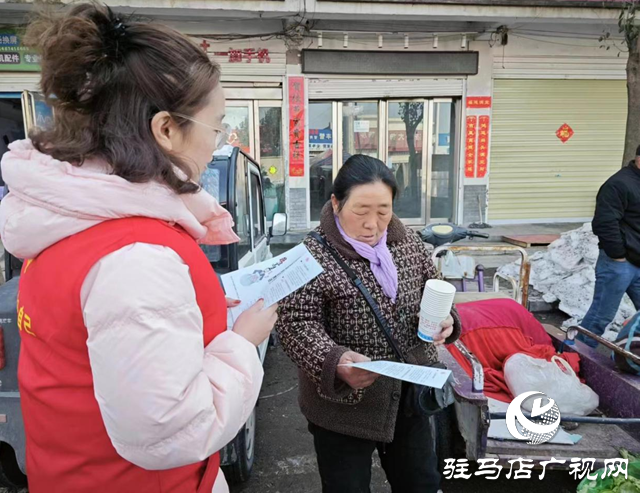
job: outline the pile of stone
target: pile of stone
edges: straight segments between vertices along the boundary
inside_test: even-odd
[[[538,252],[531,257],[532,270],[530,282],[534,290],[540,292],[545,302],[557,305],[560,310],[569,315],[571,319],[565,322],[565,326],[580,323],[584,317],[592,301],[595,283],[595,265],[599,254],[597,237],[593,234],[590,222],[581,228],[563,234],[560,239],[549,245],[546,251]],[[626,294],[615,319],[606,332],[605,337],[613,340],[625,320],[635,314],[635,308]],[[499,272],[517,279],[519,275],[520,261],[499,268]]]

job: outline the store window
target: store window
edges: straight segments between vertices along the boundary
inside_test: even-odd
[[[399,192],[393,209],[406,224],[421,225],[434,220],[454,220],[457,176],[455,163],[457,159],[456,136],[459,119],[456,112],[459,99],[419,99],[364,101],[309,101],[309,134],[311,221],[319,222],[321,209],[331,197],[333,179],[346,160],[354,154],[363,154],[381,159],[392,171],[398,183]]]
[[[333,115],[333,104],[329,102],[309,102],[309,139],[310,183],[311,221],[319,221],[322,208],[330,198],[333,179],[333,156],[334,148]]]
[[[412,218],[421,218],[425,199],[422,186],[423,170],[423,138],[426,102],[402,101],[388,103],[388,123],[387,128],[388,154],[387,163],[392,170],[398,183],[399,191],[394,210],[398,217],[407,219]]]
[[[454,218],[455,198],[455,155],[454,151],[456,123],[455,118],[454,103],[450,101],[435,101],[433,121],[431,183],[431,199],[430,217],[449,222]]]
[[[285,212],[285,184],[284,161],[282,141],[282,106],[263,106],[261,103],[258,107],[259,119],[259,144],[260,150],[259,161],[263,178],[266,215],[268,221],[272,220],[274,213]]]
[[[346,162],[349,157],[355,154],[364,154],[369,156],[378,158],[379,127],[378,118],[379,111],[378,102],[346,102],[342,104],[343,133],[342,142],[342,163]]]
[[[10,93],[0,94],[0,157],[8,150],[8,146],[11,142],[25,138],[23,112],[20,94]]]
[[[226,110],[225,123],[229,124],[231,131],[228,139],[228,143],[243,150],[247,154],[252,155],[252,140],[250,107],[246,104],[241,106],[233,106],[227,105]]]

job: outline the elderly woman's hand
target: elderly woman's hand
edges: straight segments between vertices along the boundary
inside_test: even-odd
[[[362,389],[370,386],[379,378],[378,374],[346,365],[353,363],[366,362],[371,361],[370,358],[353,351],[346,351],[341,357],[338,364],[337,373],[337,377],[349,385],[352,389]]]
[[[454,327],[454,320],[451,314],[448,318],[441,323],[442,329],[439,335],[434,336],[433,343],[437,346],[443,345],[448,337],[453,333]]]

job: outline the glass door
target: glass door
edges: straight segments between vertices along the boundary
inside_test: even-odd
[[[456,110],[454,100],[433,100],[431,142],[429,146],[430,152],[429,196],[429,214],[430,222],[449,222],[453,220],[455,215],[456,187],[456,131],[457,125]]]
[[[259,150],[256,161],[260,164],[264,190],[265,204],[265,213],[268,221],[272,220],[274,213],[285,212],[285,182],[284,157],[282,141],[282,101],[254,101],[255,127],[254,133],[257,137],[255,148]]]
[[[224,123],[228,123],[231,128],[231,132],[228,139],[228,144],[238,147],[251,156],[255,156],[254,134],[254,126],[253,105],[251,101],[227,101],[226,106],[226,115],[224,119]]]
[[[344,164],[348,158],[355,154],[363,154],[374,157],[379,158],[379,102],[365,102],[342,102],[340,108],[341,112],[342,128],[341,136],[342,144],[342,152],[340,165]]]
[[[266,218],[270,221],[276,212],[285,212],[285,180],[284,159],[282,139],[282,102],[278,100],[269,101],[255,100],[239,101],[233,100],[227,102],[224,122],[229,124],[231,128],[228,144],[238,147],[260,164],[262,181],[264,189]]]
[[[334,140],[335,118],[337,103],[331,102],[311,102],[309,104],[309,152],[311,221],[316,222],[320,220],[321,211],[325,203],[330,199],[334,170],[337,166],[337,161],[334,152]]]
[[[377,101],[310,101],[309,106],[309,139],[310,173],[311,222],[319,222],[322,209],[331,196],[332,183],[340,168],[349,157],[355,154],[364,154],[379,158],[381,149],[380,112],[381,103]]]
[[[409,223],[424,224],[427,216],[426,205],[426,179],[427,156],[423,151],[426,147],[426,141],[425,122],[429,121],[429,106],[428,101],[420,100],[408,100],[404,101],[389,101],[387,111],[387,164],[394,174],[398,183],[399,191],[394,208],[395,213],[402,219]]]
[[[399,186],[399,193],[394,208],[397,215],[408,225],[421,225],[436,221],[452,221],[455,216],[456,186],[456,145],[458,121],[456,99],[408,99],[404,100],[352,101],[310,101],[309,106],[309,134],[311,217],[312,222],[319,222],[321,209],[330,198],[333,180],[340,168],[349,157],[355,154],[365,154],[382,160],[393,171]]]

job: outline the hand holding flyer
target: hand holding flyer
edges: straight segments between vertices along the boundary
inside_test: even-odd
[[[451,370],[402,363],[383,360],[348,364],[350,366],[366,370],[385,376],[404,381],[440,389],[444,386],[451,374]]]
[[[261,299],[264,299],[264,307],[266,308],[280,301],[306,284],[319,275],[323,270],[304,244],[300,244],[281,255],[260,263],[220,276],[227,296],[242,301],[238,306],[230,308],[228,312],[228,327],[231,328],[240,314]]]

